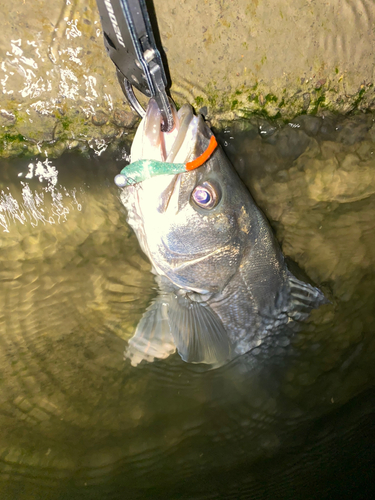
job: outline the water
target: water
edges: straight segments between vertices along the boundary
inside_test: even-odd
[[[219,135],[225,149],[272,224],[286,256],[323,289],[332,303],[314,312],[298,333],[286,332],[218,371],[184,363],[178,356],[133,368],[123,357],[124,348],[142,314],[156,292],[149,265],[128,225],[112,178],[122,167],[120,151],[87,158],[70,153],[57,160],[33,159],[4,162],[0,176],[1,263],[0,406],[0,497],[6,499],[135,499],[152,498],[200,499],[279,498],[363,498],[373,491],[375,393],[373,389],[375,352],[374,331],[375,195],[375,129],[372,114],[344,118],[327,115],[323,117],[302,117],[285,126],[254,119],[251,123],[233,123]]]

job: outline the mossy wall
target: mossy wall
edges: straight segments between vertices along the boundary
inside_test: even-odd
[[[318,113],[322,108],[345,114],[356,108],[365,111],[374,109],[374,29],[375,5],[369,1],[334,0],[330,2],[302,0],[290,2],[279,0],[190,0],[179,2],[172,0],[155,0],[154,5],[162,42],[173,83],[171,93],[178,106],[189,101],[197,109],[206,106],[209,117],[214,123],[248,117],[254,114],[289,119],[299,113]],[[116,78],[113,66],[104,49],[98,12],[95,0],[81,0],[50,2],[43,0],[21,3],[14,10],[1,0],[2,9],[0,46],[1,50],[0,78],[1,88],[0,119],[0,155],[4,157],[45,151],[52,156],[59,156],[66,148],[91,147],[99,154],[111,142],[133,132],[138,119],[125,102]]]

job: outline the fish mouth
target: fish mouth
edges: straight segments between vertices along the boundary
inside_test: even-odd
[[[169,132],[161,132],[162,117],[158,106],[155,100],[150,99],[147,109],[146,114],[138,128],[131,149],[131,161],[134,162],[138,160],[145,159],[174,163],[185,163],[191,154],[192,144],[194,144],[198,128],[198,118],[194,116],[192,107],[186,104],[177,111],[172,101],[170,103],[172,110],[174,124],[174,128]]]

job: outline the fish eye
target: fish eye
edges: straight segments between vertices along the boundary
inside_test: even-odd
[[[194,203],[200,207],[204,209],[212,209],[217,205],[220,200],[221,196],[220,190],[215,187],[214,185],[209,182],[204,182],[201,184],[196,186],[192,192],[191,197]]]

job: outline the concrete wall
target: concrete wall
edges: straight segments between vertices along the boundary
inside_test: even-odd
[[[191,102],[197,109],[207,105],[209,117],[214,120],[231,120],[257,113],[272,117],[277,116],[287,119],[301,112],[314,113],[325,107],[344,114],[355,108],[365,110],[374,108],[374,29],[375,3],[369,0],[272,0],[155,0],[154,4],[163,46],[166,54],[173,83],[171,93],[177,103]],[[4,0],[0,0],[1,11],[0,68],[1,99],[0,106],[0,155],[10,156],[24,152],[34,154],[42,149],[57,157],[65,148],[89,145],[99,153],[112,141],[135,128],[136,117],[125,103],[112,66],[104,48],[95,0],[71,0],[55,2],[42,0],[20,3],[12,10]]]

